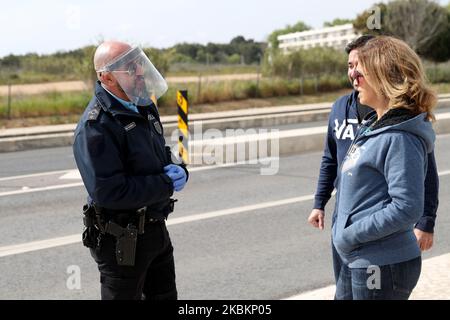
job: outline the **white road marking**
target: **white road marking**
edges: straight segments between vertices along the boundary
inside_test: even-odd
[[[252,211],[290,204],[312,200],[314,199],[314,195],[305,196],[285,199],[276,201],[266,202],[258,204],[227,209],[205,213],[192,215],[184,217],[175,218],[168,221],[167,225],[172,225],[196,221],[223,216]]]
[[[44,172],[31,174],[21,175],[16,176],[4,177],[0,178],[0,181],[17,180],[17,179],[32,178],[42,176],[66,173],[72,170],[69,170],[65,169],[67,170],[63,170]]]
[[[235,166],[241,165],[245,165],[256,164],[266,163],[270,161],[276,160],[276,158],[272,157],[266,157],[268,158],[263,158],[259,159],[236,162],[230,163],[226,163],[214,165],[211,165],[196,167],[189,168],[189,172],[194,172],[208,170],[216,169]],[[80,180],[82,179],[80,174],[78,170],[76,169],[74,170],[64,171],[64,173],[66,173],[58,178],[63,180],[65,179]]]
[[[59,185],[55,185],[43,187],[34,188],[24,187],[22,189],[4,192],[0,192],[0,197],[21,194],[37,192],[44,191],[54,190],[68,188],[84,186],[83,185],[82,181],[77,183],[63,184]]]
[[[311,200],[315,197],[311,195],[306,196],[291,198],[252,205],[239,207],[193,215],[185,217],[176,218],[168,220],[167,225],[175,225],[213,218],[229,215],[253,211],[272,207],[286,205]],[[0,247],[0,257],[8,256],[18,254],[61,246],[71,244],[77,243],[81,241],[81,234],[76,234],[67,236],[19,244]]]
[[[75,183],[55,185],[45,187],[31,188],[25,186],[18,190],[4,192],[0,192],[0,197],[28,193],[44,191],[77,187],[83,186],[83,182],[78,182],[80,183]],[[59,171],[49,172],[31,175],[20,176],[4,178],[2,179],[7,180],[13,180],[13,178],[17,179],[25,177],[33,177],[53,174],[60,173],[66,173],[59,179],[75,179],[79,174],[78,170],[67,170],[63,171]],[[249,164],[248,161],[226,164],[208,166],[196,167],[189,169],[190,173],[191,172],[216,169],[233,166]],[[443,171],[437,174],[440,176],[450,175],[450,170]],[[265,158],[258,161],[266,161],[274,158]],[[81,180],[81,176],[80,178],[76,180]]]
[[[278,206],[306,201],[314,199],[314,195],[308,195],[306,196],[291,198],[252,205],[233,208],[215,211],[183,217],[175,218],[168,221],[167,225],[173,225],[197,221],[212,218],[240,213],[247,212]],[[70,244],[76,243],[80,241],[80,234],[68,236],[7,246],[0,247],[0,257],[23,253]],[[38,188],[23,187],[22,189],[0,193],[0,197],[5,196],[28,193],[84,186],[82,182],[75,183],[56,185]],[[55,171],[4,178],[0,179],[1,181],[55,174],[66,173],[60,178],[75,177],[78,170],[64,170],[60,171]],[[197,171],[213,169],[236,165],[247,164],[248,162],[244,161],[235,163],[201,167],[193,168],[189,171]],[[439,176],[450,175],[450,170],[439,172]]]
[[[72,235],[63,237],[42,240],[19,244],[0,247],[0,257],[2,257],[17,254],[34,251],[66,245],[76,243],[81,241],[81,234]]]
[[[72,170],[52,171],[47,172],[25,175],[16,176],[10,177],[0,178],[0,181],[14,180],[19,179],[39,177],[39,176],[54,175],[63,173],[64,174],[57,179],[64,180],[81,180],[81,176],[78,169],[70,169]],[[25,193],[37,192],[57,189],[61,189],[75,187],[83,186],[83,183],[79,182],[80,183],[75,183],[65,184],[46,186],[47,187],[30,188],[26,186],[22,187],[22,189],[4,192],[0,192],[0,197],[5,196],[15,195]],[[241,165],[245,165],[265,163],[276,158],[269,157],[255,160],[238,162],[207,166],[195,167],[189,169],[189,172],[193,172],[200,171],[216,169],[235,166]],[[257,161],[257,163],[252,163],[252,161]]]
[[[82,180],[81,175],[78,169],[74,169],[69,171],[63,175],[58,178],[61,180],[66,180],[64,179],[71,180]]]
[[[450,170],[446,170],[448,171],[443,171],[438,174],[440,176],[449,175],[450,174]]]

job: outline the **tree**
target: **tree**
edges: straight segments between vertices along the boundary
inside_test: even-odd
[[[195,60],[199,50],[203,48],[204,46],[200,44],[182,43],[178,44],[177,44],[173,47],[177,53],[188,56],[189,57]]]
[[[273,53],[271,63],[266,62],[264,65],[264,73],[272,75],[291,78],[308,77],[314,77],[323,75],[342,74],[342,70],[345,70],[346,66],[346,54],[342,51],[327,47],[316,47],[314,48],[297,50],[287,54],[277,51]]]
[[[235,37],[230,41],[230,45],[235,45],[246,44],[248,41],[242,36],[240,35]],[[251,41],[253,40],[248,40]]]
[[[450,2],[447,8],[447,23],[446,30],[438,35],[430,46],[426,51],[422,52],[422,55],[433,61],[438,62],[444,62],[450,59]]]
[[[94,69],[93,59],[95,54],[96,46],[90,45],[92,46],[87,46],[82,48],[77,52],[78,64],[76,64],[74,71],[79,77],[81,79],[85,81],[90,85],[94,83],[97,79],[97,75]]]
[[[6,57],[0,59],[0,65],[1,67],[10,68],[20,68],[21,64],[21,60],[19,56],[14,55],[10,54],[11,55],[5,56]]]
[[[409,44],[417,53],[422,54],[428,51],[438,35],[446,31],[448,22],[446,9],[434,2],[426,0],[397,0],[389,3],[385,21],[386,27],[390,34],[403,40]]]
[[[234,55],[228,56],[227,61],[228,64],[239,64],[241,60],[241,59],[240,55],[236,54],[232,54]]]
[[[341,25],[352,23],[353,23],[354,20],[350,19],[343,19],[337,18],[330,22],[324,22],[323,26],[325,27],[329,27]]]
[[[246,64],[259,63],[260,56],[262,56],[264,51],[265,45],[261,43],[254,42],[254,40],[250,39],[246,40],[243,36],[237,36],[231,40],[230,45],[228,46],[231,51],[230,55],[231,54],[239,54],[243,60]]]
[[[296,24],[292,26],[288,25],[283,29],[279,29],[274,31],[269,35],[268,40],[269,43],[272,48],[277,49],[279,45],[278,36],[291,33],[298,32],[306,31],[311,29],[312,28],[304,23],[305,22],[300,21],[296,23]]]
[[[363,34],[390,35],[403,40],[413,49],[419,54],[424,57],[436,61],[443,61],[447,60],[450,54],[449,44],[450,42],[450,23],[449,10],[447,10],[434,1],[424,0],[396,0],[385,4],[381,3],[375,4],[380,13],[381,25],[381,29],[369,29],[367,26],[368,19],[374,14],[372,10],[367,10],[356,17],[354,24],[354,28],[359,32]]]
[[[144,48],[143,50],[144,52],[149,58],[153,64],[162,75],[164,75],[169,69],[169,64],[168,60],[163,53],[162,50],[157,49],[153,48]]]

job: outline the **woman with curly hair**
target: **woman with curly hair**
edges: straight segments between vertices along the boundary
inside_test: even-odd
[[[344,262],[336,286],[336,299],[408,299],[419,278],[421,270],[421,252],[413,231],[414,225],[421,216],[424,206],[424,181],[427,168],[427,154],[433,150],[435,137],[431,123],[434,119],[432,110],[437,101],[435,93],[429,89],[420,59],[414,51],[403,41],[388,36],[381,36],[370,40],[358,50],[359,63],[352,78],[362,104],[370,106],[375,111],[366,117],[338,172],[336,204],[337,217],[332,230],[333,242],[338,253]]]

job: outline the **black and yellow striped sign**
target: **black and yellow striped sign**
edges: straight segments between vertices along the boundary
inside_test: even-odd
[[[179,150],[179,154],[185,164],[189,164],[189,154],[188,143],[189,139],[188,120],[188,92],[185,90],[181,91],[177,91],[178,120],[179,137],[178,144]]]

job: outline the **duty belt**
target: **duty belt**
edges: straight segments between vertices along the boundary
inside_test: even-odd
[[[135,227],[138,234],[143,234],[145,229],[145,224],[150,223],[162,222],[166,219],[162,218],[159,219],[151,216],[150,211],[149,213],[147,207],[143,207],[135,211],[122,213],[110,213],[102,208],[98,208],[94,206],[96,214],[96,226],[98,226],[100,231],[112,234],[119,232],[121,232],[117,230],[128,228],[130,225]]]
[[[86,229],[83,233],[83,244],[90,248],[95,247],[92,235],[98,234],[97,241],[97,246],[100,246],[101,235],[110,234],[116,238],[116,257],[118,265],[129,266],[133,266],[135,262],[135,257],[137,238],[138,234],[143,234],[146,223],[164,222],[169,213],[173,211],[174,203],[178,200],[170,199],[169,204],[162,213],[164,216],[159,219],[151,216],[151,212],[149,212],[148,207],[143,207],[135,211],[119,211],[115,214],[108,213],[108,210],[97,206],[94,204],[84,206],[83,211],[84,216],[83,218]],[[122,228],[121,224],[126,226]]]

